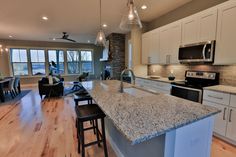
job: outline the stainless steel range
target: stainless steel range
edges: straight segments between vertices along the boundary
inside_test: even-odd
[[[209,86],[218,85],[219,83],[219,73],[215,72],[199,71],[186,71],[185,74],[185,81],[177,82],[173,82],[172,84],[171,95],[186,99],[197,102],[201,103],[202,101],[203,92],[203,88]]]

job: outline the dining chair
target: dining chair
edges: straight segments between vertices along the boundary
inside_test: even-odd
[[[15,77],[14,84],[14,91],[16,95],[20,94],[20,91],[18,89],[20,78],[19,77]]]
[[[15,78],[11,78],[9,81],[7,86],[3,88],[3,91],[6,92],[10,92],[12,98],[14,98],[16,96],[14,90],[14,82]]]

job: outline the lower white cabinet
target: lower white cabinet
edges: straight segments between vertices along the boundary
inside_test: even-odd
[[[215,117],[215,119],[214,132],[221,137],[231,143],[235,145],[236,145],[236,102],[235,100],[236,96],[233,94],[218,92],[206,90],[204,90],[203,103],[205,105],[212,106],[217,108],[221,110],[221,113],[217,114]]]
[[[203,101],[203,104],[206,105],[218,108],[220,111],[221,109],[221,113],[220,113],[215,116],[215,120],[214,131],[215,132],[223,136],[227,135],[226,134],[227,118],[226,120],[227,116],[226,118],[227,107],[226,107],[222,105],[217,104],[212,102],[207,101]]]
[[[172,84],[168,83],[157,81],[150,80],[142,78],[136,78],[136,86],[138,86],[145,89],[156,92],[166,94],[170,94],[171,86],[171,85]]]
[[[229,107],[228,110],[228,117],[229,115],[228,120],[228,122],[226,134],[226,137],[235,141],[236,141],[236,108],[233,108]]]

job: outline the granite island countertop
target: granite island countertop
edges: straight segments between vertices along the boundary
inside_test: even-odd
[[[215,85],[217,86],[212,86],[206,87],[203,89],[208,90],[219,92],[227,93],[232,94],[236,94],[236,87],[232,86],[224,85]]]
[[[87,90],[96,102],[114,124],[121,133],[134,145],[164,134],[167,132],[189,124],[207,117],[211,116],[220,112],[218,109],[183,99],[164,94],[155,94],[153,93],[147,96],[137,97],[127,93],[119,93],[120,81],[114,80],[109,80],[105,81],[93,81],[83,82],[82,84]],[[131,84],[124,83],[124,88],[132,87]]]

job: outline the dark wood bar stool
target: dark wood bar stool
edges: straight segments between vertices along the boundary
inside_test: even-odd
[[[79,104],[79,102],[83,101],[87,101],[88,103],[86,104],[92,104],[93,100],[92,98],[86,90],[82,87],[81,88],[78,92],[77,91],[74,95],[75,106],[78,106]],[[90,123],[91,124],[94,126],[95,126],[94,121],[91,120]],[[94,127],[94,134],[96,134],[96,130]]]
[[[80,149],[82,145],[82,157],[85,157],[85,147],[86,147],[97,144],[100,148],[100,143],[103,143],[104,151],[104,156],[107,157],[108,157],[107,147],[106,142],[105,128],[104,119],[106,115],[103,112],[96,104],[88,104],[90,105],[75,106],[76,116],[77,114],[76,121],[77,132],[78,144],[78,153],[80,153]],[[92,129],[96,129],[96,134],[97,140],[92,142],[88,143],[85,144],[85,139],[84,132]],[[95,121],[95,126],[85,128],[84,125],[85,121],[86,123],[88,121]],[[101,120],[101,124],[102,134],[100,131],[98,127],[98,122],[99,118]]]
[[[92,98],[87,91],[83,88],[82,87],[79,91],[74,94],[74,99],[76,107],[79,103],[79,102],[84,101],[88,101],[88,104],[92,104]]]

